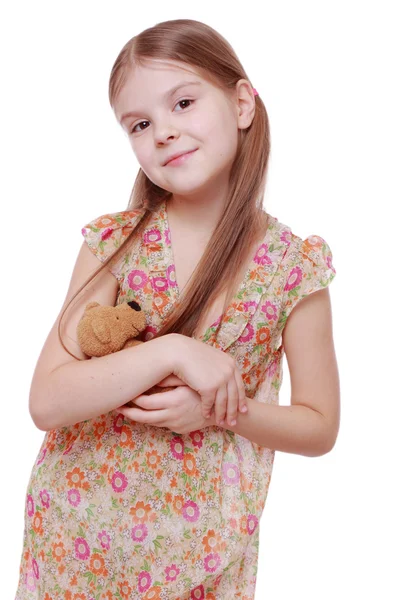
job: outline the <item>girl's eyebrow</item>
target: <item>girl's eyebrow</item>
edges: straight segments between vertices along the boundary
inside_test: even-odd
[[[182,81],[176,85],[164,94],[163,99],[167,99],[171,96],[179,89],[182,87],[192,85],[201,85],[201,81]],[[134,111],[130,111],[126,113],[125,113],[121,116],[120,123],[122,124],[123,121],[127,118],[134,116],[140,116],[140,114]]]

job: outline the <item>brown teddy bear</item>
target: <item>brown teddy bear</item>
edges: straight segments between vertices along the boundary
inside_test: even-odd
[[[135,339],[146,327],[146,320],[145,315],[138,303],[134,301],[120,303],[116,306],[103,306],[96,302],[91,302],[86,305],[83,315],[77,326],[78,341],[83,352],[87,355],[93,357],[99,357],[145,342]],[[160,387],[156,385],[146,391],[147,395],[176,389],[173,387]],[[130,401],[125,406],[135,406],[134,402]]]

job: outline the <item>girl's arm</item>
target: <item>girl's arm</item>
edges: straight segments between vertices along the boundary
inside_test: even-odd
[[[324,289],[316,292],[301,301],[292,312],[286,323],[282,336],[290,373],[291,391],[291,406],[282,406],[267,404],[247,397],[248,410],[246,414],[238,413],[236,426],[224,426],[228,429],[264,447],[285,452],[314,457],[327,453],[334,447],[339,430],[340,416],[340,386],[332,333],[332,321],[329,289]]]
[[[65,314],[61,324],[61,337],[68,350],[81,360],[73,357],[63,348],[58,335],[58,326],[63,309],[76,292],[99,266],[98,261],[84,241],[78,255],[64,304],[46,340],[36,365],[31,385],[29,399],[29,408],[32,419],[38,428],[44,431],[69,425],[103,414],[120,406],[152,387],[172,372],[170,364],[174,354],[172,346],[177,334],[167,335],[109,355],[91,360],[82,352],[77,341],[76,327],[88,302],[96,301],[103,305],[115,306],[118,290],[118,281],[106,267],[84,289],[71,304]]]

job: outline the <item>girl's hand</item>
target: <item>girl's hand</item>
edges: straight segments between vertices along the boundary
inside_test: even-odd
[[[242,413],[246,411],[246,393],[241,374],[237,367],[234,359],[220,350],[193,338],[174,333],[173,337],[175,346],[173,350],[175,359],[172,372],[200,395],[202,403],[202,413],[207,419],[210,415],[212,407],[214,406],[216,424],[221,426],[226,416],[229,425],[234,425],[237,415],[238,405]]]
[[[169,375],[163,382],[167,382],[164,386],[177,385],[175,389],[167,392],[163,392],[150,395],[143,394],[138,396],[133,400],[135,407],[128,407],[125,405],[117,409],[121,413],[128,418],[140,423],[145,423],[159,427],[166,427],[172,431],[177,433],[184,434],[204,428],[213,424],[202,416],[201,411],[201,400],[199,394],[193,390],[188,386],[174,383],[178,378]]]

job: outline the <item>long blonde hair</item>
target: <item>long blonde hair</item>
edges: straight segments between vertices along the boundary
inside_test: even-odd
[[[263,216],[263,201],[270,148],[270,133],[268,115],[260,97],[256,95],[254,119],[249,127],[238,131],[238,147],[236,156],[231,168],[226,205],[201,258],[188,283],[186,292],[173,308],[155,338],[173,332],[192,337],[198,323],[221,292],[227,290],[223,313],[229,304],[237,282],[236,278],[251,247],[265,227]],[[214,29],[199,21],[187,19],[177,19],[159,23],[143,31],[129,40],[121,50],[112,68],[109,83],[109,102],[112,107],[131,69],[149,59],[178,61],[196,69],[214,84],[227,92],[233,90],[240,79],[250,80],[230,44]],[[58,331],[60,340],[65,350],[74,356],[63,344],[60,334],[61,319],[69,305],[80,292],[111,260],[117,261],[120,255],[127,250],[130,241],[145,228],[153,213],[171,193],[154,184],[139,167],[126,211],[143,209],[143,217],[116,251],[106,259],[74,295],[64,309],[60,321]]]

